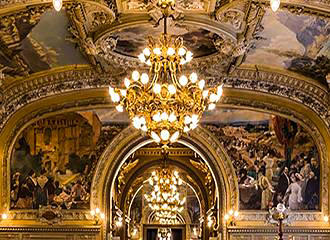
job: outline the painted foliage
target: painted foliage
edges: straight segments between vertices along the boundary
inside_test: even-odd
[[[217,123],[207,124],[207,128],[216,133],[217,137],[224,146],[232,160],[237,173],[240,197],[240,210],[266,210],[280,202],[284,203],[292,210],[318,210],[320,203],[320,162],[318,152],[315,144],[311,136],[303,127],[296,123],[287,119],[277,116],[255,113],[258,117],[254,117],[254,112],[250,111],[244,111],[242,118],[238,118],[240,110],[228,110],[223,111],[224,121],[219,120]],[[236,116],[235,120],[230,120],[232,114]],[[250,121],[248,118],[249,114],[251,117]]]
[[[59,206],[63,209],[82,209],[89,208],[90,202],[90,189],[93,176],[97,161],[106,147],[113,138],[123,128],[116,126],[103,126],[97,115],[92,112],[81,112],[77,113],[73,112],[52,117],[40,120],[27,127],[18,137],[15,143],[11,156],[11,181],[10,204],[12,209],[38,209],[43,206]]]

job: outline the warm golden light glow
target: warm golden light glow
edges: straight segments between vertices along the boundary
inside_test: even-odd
[[[187,133],[197,127],[204,111],[215,109],[217,103],[220,99],[222,95],[222,85],[214,88],[205,89],[205,80],[199,78],[196,72],[187,75],[183,74],[183,65],[189,63],[193,58],[193,53],[188,50],[183,44],[183,39],[180,37],[174,39],[166,33],[166,20],[172,8],[175,4],[175,0],[161,0],[156,4],[162,9],[164,22],[164,32],[160,37],[158,41],[149,36],[147,46],[138,57],[141,62],[150,66],[149,74],[140,72],[136,70],[132,72],[131,76],[124,79],[125,90],[109,88],[109,93],[113,102],[116,103],[116,109],[121,113],[125,108],[128,113],[134,127],[147,133],[154,141],[165,145],[177,141],[184,132]]]
[[[179,187],[182,183],[182,180],[179,176],[178,171],[172,171],[166,168],[163,168],[153,172],[151,177],[148,180],[148,182],[152,188],[152,191],[144,196],[151,210],[155,212],[156,219],[162,224],[175,224],[178,213],[183,211],[186,199],[185,197],[181,198],[179,192]]]

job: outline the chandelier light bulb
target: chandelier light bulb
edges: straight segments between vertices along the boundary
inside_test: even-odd
[[[165,121],[168,120],[168,114],[165,112],[163,112],[160,116],[161,120]]]
[[[105,214],[103,213],[100,214],[101,219],[105,219]]]
[[[193,124],[197,124],[199,120],[198,117],[198,115],[194,114],[193,114],[191,118],[191,120]]]
[[[130,84],[130,80],[127,78],[124,79],[124,84],[127,89],[129,88]]]
[[[148,130],[147,126],[145,125],[144,124],[141,128],[142,131],[147,132]]]
[[[157,122],[161,121],[161,117],[159,112],[153,115],[153,120]]]
[[[148,66],[151,66],[151,62],[149,58],[146,63]]]
[[[150,56],[151,52],[149,48],[145,48],[143,51],[143,54],[146,56]]]
[[[53,5],[54,9],[58,12],[61,10],[63,2],[62,0],[53,0]]]
[[[175,114],[173,113],[172,112],[169,116],[168,120],[171,122],[173,122],[177,120],[177,118]]]
[[[118,112],[123,112],[123,110],[124,110],[122,105],[118,105],[117,104],[116,109]]]
[[[115,102],[115,103],[120,101],[120,97],[118,93],[113,93],[113,95],[111,97],[113,102]]]
[[[167,55],[171,56],[175,54],[175,52],[174,48],[170,47],[169,49],[168,47],[167,54]]]
[[[214,103],[212,103],[208,106],[208,110],[214,110],[216,106]]]
[[[100,209],[98,208],[95,209],[96,214],[100,213]]]
[[[95,216],[95,210],[91,210],[90,212],[91,216]]]
[[[160,94],[161,90],[161,85],[157,83],[156,83],[153,88],[154,93],[156,94]]]
[[[209,90],[208,92],[208,90],[204,90],[202,94],[202,95],[204,99],[207,98]]]
[[[199,81],[198,85],[201,90],[204,88],[205,84],[205,80],[200,80],[202,81]]]
[[[179,82],[181,86],[185,86],[188,82],[188,80],[186,76],[184,75],[182,75],[179,80]]]
[[[213,92],[210,96],[210,102],[216,102],[218,98],[219,97],[215,94]]]
[[[136,116],[136,117],[133,118],[133,126],[138,129],[140,129],[141,125],[140,118]]]
[[[197,123],[191,123],[190,126],[191,131],[192,130],[196,128],[197,128],[198,124],[197,126]]]
[[[179,131],[177,131],[171,136],[170,141],[172,143],[176,142],[180,135]],[[175,190],[175,185],[173,188],[174,192]]]
[[[149,77],[147,73],[143,73],[141,76],[141,80],[142,84],[147,84],[149,80]]]
[[[132,77],[132,78],[134,81],[138,81],[140,77],[140,76],[139,72],[135,70],[134,72],[133,70]]]
[[[270,3],[272,11],[275,12],[279,9],[280,4],[280,0],[270,0]]]
[[[138,56],[139,60],[143,63],[145,63],[146,58],[144,54],[142,53],[139,55]]]
[[[115,93],[114,88],[113,89],[110,85],[108,89],[109,93],[110,97],[111,96]]]
[[[159,55],[161,55],[161,49],[159,48],[154,48],[153,50],[154,54]]]
[[[191,129],[187,126],[185,126],[183,130],[185,132],[191,131],[189,130]]]
[[[189,77],[191,82],[194,83],[196,83],[198,79],[198,77],[196,73],[194,72],[192,73],[191,73],[190,77]]]
[[[121,89],[120,92],[122,96],[126,97],[127,91],[125,89]]]
[[[220,86],[218,86],[217,90],[217,94],[220,98],[222,96],[223,92],[223,85],[222,83]]]
[[[185,116],[184,121],[184,122],[186,125],[190,124],[192,120],[190,116]]]
[[[168,85],[168,90],[171,95],[175,94],[176,93],[176,89],[174,85],[173,84],[169,84],[171,85]]]
[[[185,49],[181,47],[180,49],[179,47],[178,53],[180,56],[184,56],[186,54],[186,50]]]
[[[153,131],[152,130],[151,135],[152,139],[157,143],[159,143],[161,140],[159,136]],[[159,189],[158,185],[155,185],[155,190],[157,193]]]
[[[186,61],[189,62],[192,60],[192,54],[193,56],[192,52],[188,51],[186,55]]]

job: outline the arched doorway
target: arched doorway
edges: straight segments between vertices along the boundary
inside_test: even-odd
[[[139,222],[139,229],[135,228],[130,216],[130,208],[135,196],[138,196],[138,192],[144,189],[143,182],[147,180],[149,172],[155,167],[160,165],[160,157],[161,149],[157,146],[151,144],[150,140],[140,136],[137,132],[130,127],[121,132],[123,135],[132,137],[130,139],[124,138],[120,139],[120,136],[112,142],[103,155],[101,160],[98,164],[92,187],[92,197],[94,206],[101,201],[107,206],[105,210],[107,221],[106,234],[113,236],[121,237],[121,239],[132,239],[131,232],[143,234],[144,229],[147,229],[148,224],[155,225],[151,222],[146,220]],[[168,166],[179,170],[188,186],[200,201],[200,208],[199,227],[197,221],[190,226],[191,220],[187,213],[182,219],[184,223],[182,226],[185,236],[197,235],[197,239],[206,239],[211,236],[218,236],[222,234],[224,229],[222,216],[230,209],[237,209],[237,186],[235,189],[235,176],[233,168],[230,161],[220,145],[216,149],[202,138],[207,136],[201,132],[182,139],[177,145],[170,149]],[[116,222],[121,219],[120,229],[116,227]],[[144,219],[148,219],[149,213],[142,213]],[[218,141],[214,138],[213,144]],[[208,131],[202,130],[205,134]],[[143,196],[140,201],[143,202]],[[97,190],[101,188],[104,190]]]

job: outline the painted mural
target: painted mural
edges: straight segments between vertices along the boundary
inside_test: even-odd
[[[124,126],[103,125],[96,114],[92,112],[73,112],[45,119],[40,120],[32,124],[24,130],[18,137],[14,146],[11,157],[11,181],[10,204],[12,209],[38,209],[43,206],[51,206],[60,207],[63,209],[85,209],[90,207],[90,189],[93,176],[97,161],[114,136],[120,132]]]
[[[115,32],[111,35],[118,37],[118,39],[116,47],[115,52],[119,53],[123,55],[138,56],[143,50],[146,46],[146,41],[148,36],[159,37],[163,30],[163,26],[161,24],[159,27],[155,28],[150,25],[140,25],[140,26],[129,28]],[[183,37],[185,45],[190,51],[192,51],[195,57],[206,56],[217,52],[213,42],[214,33],[204,29],[191,26],[181,25],[177,25],[171,24],[169,30],[168,29],[169,34],[174,34],[173,37],[177,37],[179,36]]]
[[[262,24],[264,28],[260,35],[263,39],[256,43],[256,49],[250,51],[246,59],[246,63],[257,64],[271,64],[276,67],[285,68],[318,80],[325,84],[326,76],[330,67],[330,22],[324,19],[313,16],[303,15],[298,16],[284,10],[280,10],[274,13],[270,10],[267,10],[263,19]]]
[[[32,30],[22,42],[22,48],[21,55],[24,61],[29,68],[31,73],[49,69],[55,67],[74,64],[87,64],[87,62],[79,50],[74,44],[65,39],[72,35],[64,26],[68,26],[69,23],[65,11],[57,12],[55,10],[51,10],[44,13],[41,18],[40,21]]]
[[[222,112],[226,121],[222,122],[220,118],[217,123],[207,124],[206,127],[211,131],[216,133],[217,137],[226,149],[228,154],[231,158],[237,174],[239,186],[240,200],[240,210],[266,210],[271,207],[276,205],[280,202],[284,203],[292,210],[319,210],[320,201],[320,162],[318,152],[312,138],[303,127],[296,123],[287,119],[277,116],[255,113],[260,116],[257,119],[253,116],[255,112],[244,110],[245,114],[244,117],[229,121],[231,113],[238,117],[240,110],[226,110]],[[251,117],[250,121],[248,118],[249,114]]]

